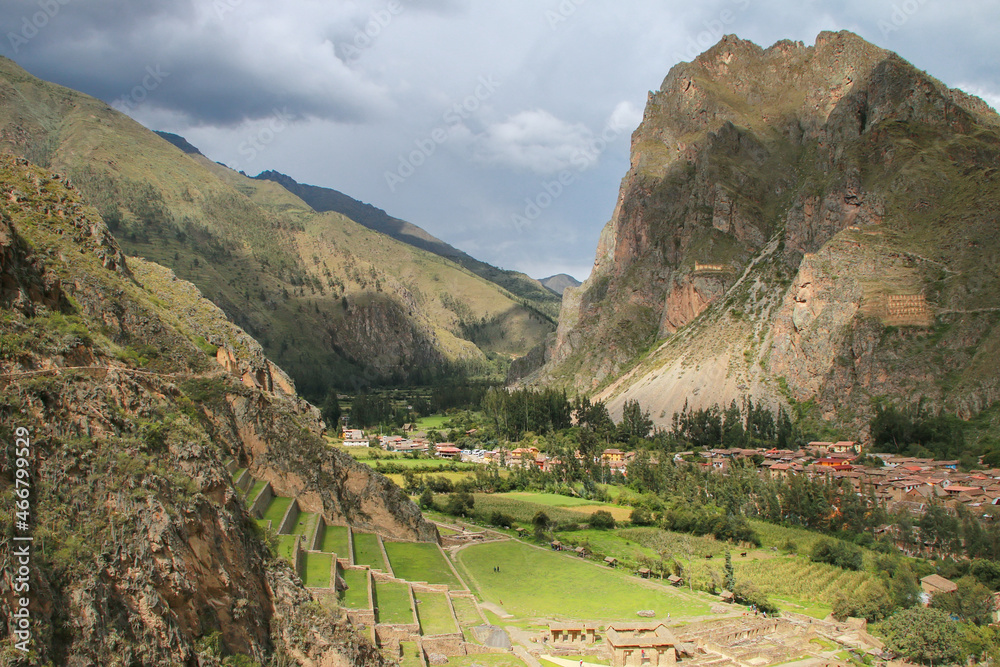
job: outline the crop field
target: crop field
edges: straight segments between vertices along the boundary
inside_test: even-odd
[[[414,590],[414,595],[417,602],[417,612],[422,634],[429,635],[454,633],[458,631],[451,613],[446,593]]]
[[[341,594],[341,602],[345,607],[353,609],[363,609],[368,607],[367,571],[363,570],[342,570],[342,577],[347,585],[348,589]]]
[[[326,525],[320,541],[320,550],[324,552],[335,553],[341,558],[349,558],[349,547],[348,528],[344,526]]]
[[[377,535],[369,533],[365,533],[353,532],[354,544],[354,564],[361,565],[367,565],[374,569],[386,570],[385,564],[379,544]]]
[[[486,494],[479,493],[474,494],[475,512],[488,517],[492,512],[499,512],[508,515],[518,522],[529,526],[533,518],[537,512],[542,511],[553,521],[557,523],[582,523],[586,521],[586,516],[569,509],[544,505],[508,497],[504,494]]]
[[[813,563],[802,555],[741,562],[733,561],[737,579],[749,579],[765,593],[775,598],[784,599],[802,607],[814,607],[817,603],[831,606],[837,593],[857,590],[861,584],[872,577],[871,573],[847,571],[824,563]]]
[[[384,545],[395,576],[410,581],[423,581],[433,584],[446,584],[452,589],[461,589],[461,585],[450,568],[438,546],[432,543],[390,542],[385,540]]]
[[[318,588],[329,588],[331,581],[332,554],[314,553],[306,552],[303,556],[303,570],[304,582],[307,587]]]
[[[608,620],[635,617],[637,610],[653,610],[657,618],[665,618],[669,612],[674,618],[708,614],[710,605],[702,599],[658,584],[638,579],[628,574],[560,553],[536,548],[517,541],[504,541],[471,546],[458,552],[463,572],[485,600],[499,605],[515,616],[560,619]],[[498,564],[501,572],[493,572]]]
[[[408,586],[404,584],[393,582],[377,582],[376,587],[377,622],[381,623],[404,624],[413,623],[413,615]]]

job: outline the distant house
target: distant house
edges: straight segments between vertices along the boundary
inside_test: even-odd
[[[957,584],[937,574],[932,574],[921,579],[922,599],[925,604],[929,604],[934,595],[952,593],[957,592]]]
[[[575,646],[592,644],[596,641],[597,624],[563,623],[549,623],[549,633],[550,639],[553,644],[559,644]]]
[[[625,454],[623,451],[615,448],[604,449],[601,456],[601,460],[607,463],[619,463],[624,462]]]
[[[343,445],[347,447],[369,447],[369,442],[361,429],[345,429],[342,434],[343,441]]]
[[[667,581],[673,586],[679,586],[683,583],[683,579],[677,575],[673,574],[667,577]]]
[[[643,567],[636,570],[639,577],[645,578],[649,578],[651,574],[651,570],[647,567]]]
[[[458,458],[462,451],[457,447],[450,443],[441,443],[435,446],[435,453],[438,457],[452,459]]]
[[[616,558],[608,556],[604,558],[604,562],[609,566],[612,567],[616,567],[618,562]]]
[[[604,634],[613,657],[612,667],[627,667],[640,666],[659,667],[676,664],[678,641],[672,631],[662,623],[654,622],[652,623],[614,623],[608,626]]]
[[[556,540],[553,540],[550,545],[553,550],[555,550],[559,551],[563,550],[563,545],[560,541]]]
[[[829,446],[827,451],[830,453],[847,454],[855,454],[860,452],[860,448],[855,441],[838,441]]]
[[[581,557],[585,557],[588,553],[588,551],[585,547],[581,546],[579,546],[574,549],[574,551],[577,555]]]

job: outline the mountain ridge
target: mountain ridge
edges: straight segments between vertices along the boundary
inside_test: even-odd
[[[812,47],[783,39],[767,49],[729,35],[696,59],[673,67],[659,90],[650,94],[642,123],[633,135],[631,161],[613,218],[602,232],[591,277],[579,288],[566,290],[557,333],[547,349],[546,364],[531,381],[589,391],[619,414],[625,400],[640,400],[658,424],[667,424],[675,412],[750,398],[772,406],[797,406],[864,434],[874,400],[918,401],[969,416],[1000,398],[1000,381],[984,362],[1000,335],[989,315],[1000,292],[991,272],[973,276],[967,265],[995,266],[987,241],[994,232],[998,182],[989,160],[997,154],[999,116],[978,98],[948,88],[895,55],[846,32],[823,33]],[[931,338],[940,346],[935,353],[926,348]],[[946,244],[930,242],[943,234]]]

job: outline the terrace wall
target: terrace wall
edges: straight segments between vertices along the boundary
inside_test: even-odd
[[[278,527],[277,533],[282,534],[290,534],[297,520],[300,513],[299,505],[297,500],[293,499],[289,505]]]
[[[252,499],[252,504],[250,508],[251,515],[262,520],[264,516],[264,512],[274,497],[273,489],[270,482],[267,482],[259,493],[256,499]]]

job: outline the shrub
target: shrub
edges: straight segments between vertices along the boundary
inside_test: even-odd
[[[605,510],[599,510],[590,515],[589,524],[591,528],[603,530],[612,529],[616,528],[616,523],[612,514]]]
[[[951,621],[947,614],[939,610],[921,607],[915,607],[896,613],[880,625],[886,640],[886,648],[893,653],[919,663],[943,663],[958,662],[961,658],[961,636],[957,624]]]
[[[839,540],[824,539],[817,542],[812,549],[811,558],[812,562],[821,562],[845,569],[857,571],[861,569],[863,564],[863,551],[855,545]]]

